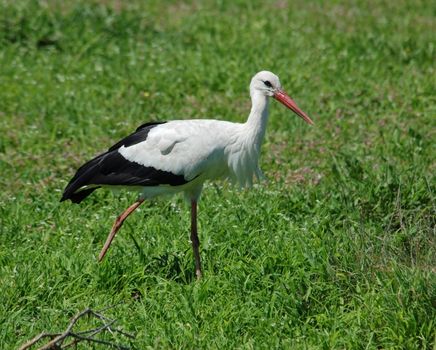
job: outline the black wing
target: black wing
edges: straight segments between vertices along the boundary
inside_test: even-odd
[[[179,175],[149,167],[125,159],[117,150],[122,146],[129,146],[146,140],[149,130],[154,127],[162,123],[147,123],[142,125],[132,134],[123,139],[114,145],[106,152],[89,161],[80,167],[65,189],[61,201],[69,199],[75,203],[79,203],[89,195],[96,189],[103,185],[140,186],[153,186],[164,185],[178,186],[187,183],[183,175]]]
[[[138,127],[135,132],[124,138],[118,142],[114,145],[110,147],[108,151],[112,151],[117,149],[124,145],[126,147],[133,145],[146,140],[149,132],[150,130],[158,125],[166,123],[167,122],[150,122],[143,124]]]

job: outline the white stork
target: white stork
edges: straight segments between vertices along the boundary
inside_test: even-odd
[[[191,205],[191,239],[195,260],[195,271],[198,279],[202,275],[197,228],[197,205],[204,181],[227,178],[244,186],[252,186],[253,176],[259,178],[261,174],[258,163],[262,143],[268,119],[268,107],[269,97],[273,97],[290,109],[308,123],[313,124],[311,120],[282,89],[279,79],[275,74],[267,71],[261,71],[252,78],[250,88],[252,107],[248,119],[244,124],[217,120],[180,120],[146,123],[137,128],[135,132],[120,141],[101,154],[80,167],[65,189],[61,201],[69,199],[74,203],[79,203],[99,187],[126,187],[140,192],[138,199],[117,218],[99,256],[99,262],[103,259],[114,237],[127,217],[146,199],[161,195],[182,192]]]

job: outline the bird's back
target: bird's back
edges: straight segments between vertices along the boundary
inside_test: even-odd
[[[208,178],[213,178],[215,174],[225,171],[227,166],[227,154],[236,141],[241,124],[214,120],[182,120],[178,121],[170,121],[151,130],[146,140],[130,147],[122,147],[118,150],[125,158],[143,165],[156,167],[165,171],[184,176],[188,181],[202,174],[206,174]]]
[[[92,159],[80,167],[65,189],[62,200],[70,199],[74,202],[79,203],[96,189],[101,186],[124,186],[138,188],[163,187],[171,187],[172,192],[177,192],[177,188],[184,189],[186,185],[195,179],[203,181],[210,179],[229,176],[228,156],[230,148],[235,144],[241,124],[212,120],[181,120],[164,123],[147,123],[140,126],[135,132],[116,143],[105,152]]]

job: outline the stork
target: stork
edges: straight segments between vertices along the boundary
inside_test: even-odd
[[[69,199],[74,203],[79,203],[99,187],[125,187],[139,192],[138,199],[116,219],[99,256],[99,262],[103,259],[115,236],[126,218],[147,199],[162,195],[183,192],[191,207],[191,240],[195,261],[195,271],[197,278],[201,278],[202,273],[197,226],[197,205],[205,181],[228,178],[242,186],[251,186],[254,177],[261,178],[261,172],[258,162],[268,119],[268,106],[270,97],[276,99],[309,124],[313,124],[312,120],[301,110],[282,88],[278,76],[268,71],[261,71],[251,79],[250,90],[252,105],[247,121],[243,123],[207,119],[195,120],[176,120],[165,122],[149,122],[138,127],[135,132],[124,138],[104,152],[81,166],[65,188],[61,201]]]

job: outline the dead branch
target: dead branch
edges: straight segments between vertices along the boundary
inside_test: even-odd
[[[110,319],[100,313],[88,308],[77,314],[72,318],[65,331],[61,333],[51,333],[43,332],[25,343],[18,350],[27,350],[40,341],[45,338],[50,338],[50,341],[37,350],[59,350],[68,348],[82,341],[93,343],[97,343],[121,350],[129,350],[129,347],[112,342],[96,338],[95,336],[106,331],[110,332],[111,334],[118,333],[133,340],[134,336],[112,326],[117,320]],[[77,322],[86,315],[96,317],[103,325],[84,331],[74,332],[73,329]],[[64,344],[64,342],[69,338],[74,338],[71,342]],[[103,309],[106,310],[110,308],[110,307]]]

